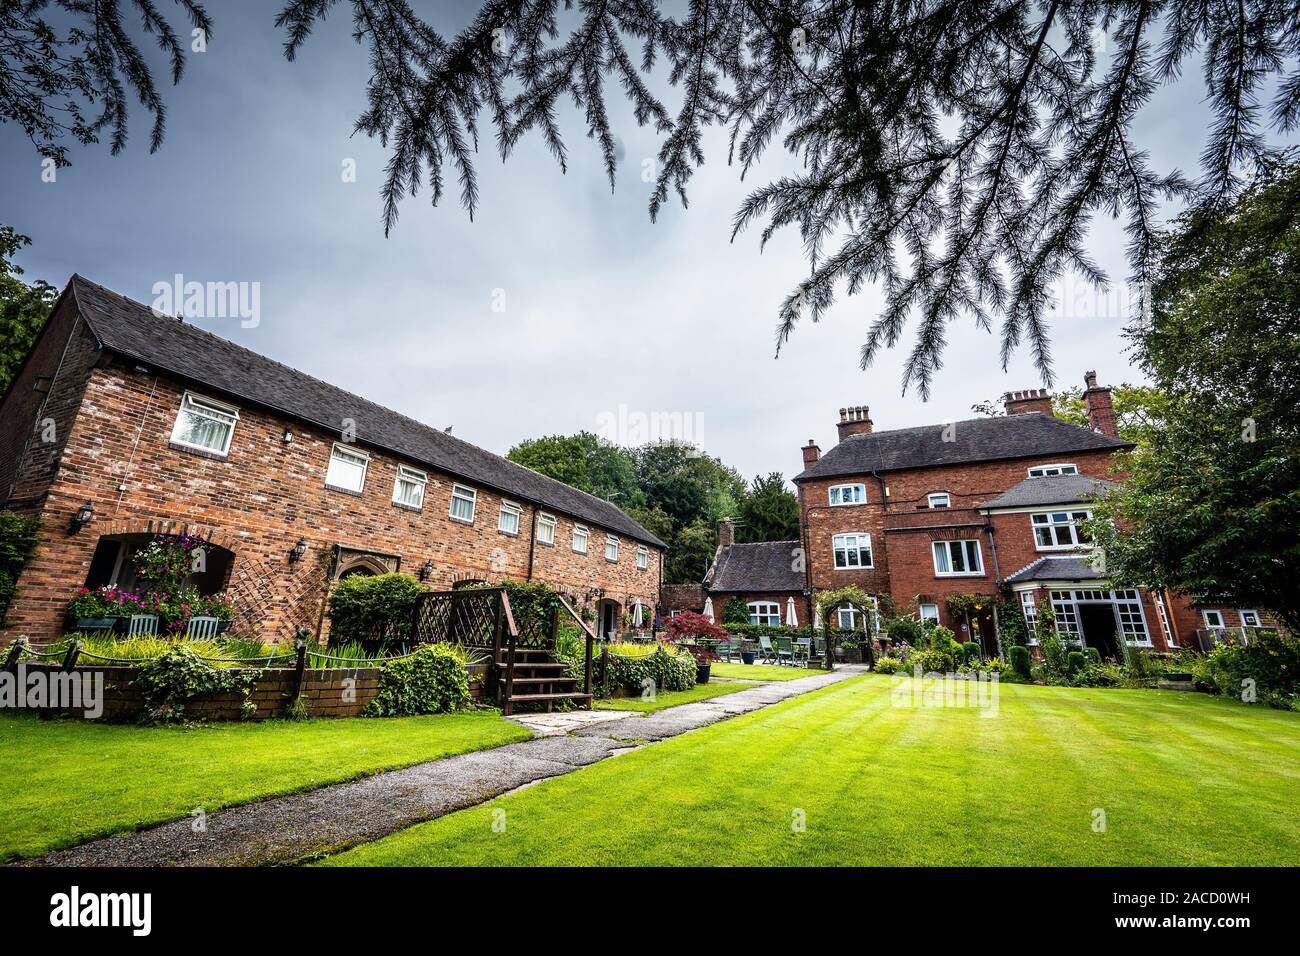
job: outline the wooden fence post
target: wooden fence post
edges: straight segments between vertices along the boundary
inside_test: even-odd
[[[607,646],[602,646],[601,661],[603,695],[606,700],[609,696],[609,670],[608,657],[609,655]]]
[[[16,670],[16,667],[21,654],[27,645],[27,638],[23,636],[13,641],[10,645],[4,666],[4,671],[12,672]]]
[[[296,654],[294,680],[294,700],[299,699],[303,692],[303,684],[305,680],[305,673],[307,658],[306,643],[301,640],[297,640],[295,647]]]
[[[83,646],[81,641],[77,640],[70,646],[62,664],[63,671],[71,671],[75,666]]]

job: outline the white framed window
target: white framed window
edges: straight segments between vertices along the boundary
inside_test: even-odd
[[[643,545],[637,547],[636,561],[636,565],[639,570],[646,570],[648,567],[648,547]]]
[[[1074,475],[1078,473],[1076,465],[1065,463],[1055,463],[1046,465],[1032,466],[1028,468],[1028,477],[1044,477],[1064,475]]]
[[[1248,609],[1239,609],[1240,626],[1244,627],[1257,628],[1262,626],[1260,614],[1258,610]]]
[[[618,560],[619,552],[619,538],[615,535],[606,534],[605,541],[604,555],[606,560],[613,562]]]
[[[364,451],[334,443],[325,481],[326,485],[335,488],[359,493],[363,490],[369,457]]]
[[[1165,593],[1158,592],[1153,594],[1153,600],[1156,610],[1159,624],[1169,646],[1173,647],[1178,644],[1171,624]]]
[[[573,530],[572,549],[576,552],[584,554],[588,553],[589,543],[589,531],[585,526],[579,525],[575,525]]]
[[[1090,544],[1091,540],[1081,524],[1091,518],[1091,512],[1086,510],[1038,513],[1031,514],[1037,550],[1057,550],[1068,549]]]
[[[460,522],[472,524],[474,522],[476,506],[476,490],[459,484],[454,484],[452,488],[449,515],[452,519]]]
[[[981,551],[978,540],[970,539],[966,540],[936,541],[932,543],[935,571],[937,576],[975,576],[983,574]]]
[[[499,513],[498,530],[509,535],[518,535],[520,524],[521,506],[513,502],[507,501],[502,501]]]
[[[923,623],[930,620],[936,624],[940,622],[940,614],[938,604],[930,603],[923,603],[919,605],[919,620]]]
[[[856,632],[861,630],[864,622],[859,620],[859,611],[854,605],[846,603],[837,607],[837,630]],[[873,634],[879,632],[879,619],[875,609],[876,599],[872,597],[872,607],[868,610],[870,627]]]
[[[928,494],[927,499],[928,506],[931,508],[946,508],[950,506],[950,495],[946,492],[938,492]]]
[[[537,540],[542,544],[551,545],[555,544],[555,535],[557,523],[555,517],[545,513],[540,513],[538,520]]]
[[[238,410],[232,406],[186,392],[183,397],[170,440],[176,444],[225,456],[228,452],[232,441],[235,424],[239,419]]]
[[[404,466],[398,466],[393,492],[393,502],[412,508],[422,509],[424,494],[427,481],[427,476],[424,472]]]
[[[1225,622],[1223,612],[1219,610],[1202,610],[1202,617],[1206,628],[1215,629],[1221,629],[1225,627]]]
[[[839,569],[868,569],[873,567],[873,558],[871,548],[871,535],[866,533],[846,533],[833,536],[834,568]]]
[[[1028,635],[1028,644],[1037,646],[1038,640],[1036,635],[1037,617],[1037,609],[1034,592],[1030,591],[1023,591],[1019,593],[1023,616],[1026,620]]]
[[[833,506],[865,504],[866,498],[865,485],[860,483],[852,483],[830,486],[829,491],[829,504]]]
[[[781,626],[781,621],[779,604],[775,602],[762,601],[748,602],[750,624],[769,626]]]

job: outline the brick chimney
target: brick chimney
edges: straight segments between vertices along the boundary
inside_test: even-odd
[[[852,435],[870,433],[874,427],[869,415],[869,410],[867,406],[855,406],[839,409],[840,419],[838,425],[838,437],[840,441]]]
[[[724,548],[734,544],[734,527],[733,518],[721,518],[718,523],[718,547]]]
[[[1051,416],[1054,414],[1052,409],[1051,396],[1047,389],[1031,389],[1005,393],[1003,397],[1006,414],[1013,415],[1036,412]]]
[[[808,444],[802,448],[803,462],[805,468],[808,468],[818,460],[820,456],[820,449],[814,439],[810,438]]]
[[[1110,387],[1098,387],[1096,371],[1088,371],[1085,375],[1086,389],[1083,396],[1087,415],[1091,427],[1097,432],[1112,437],[1119,437],[1116,417],[1114,412]]]

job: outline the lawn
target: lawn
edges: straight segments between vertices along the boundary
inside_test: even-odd
[[[751,680],[774,681],[787,681],[827,673],[822,670],[773,665],[722,663],[715,663],[711,667],[711,676]]]
[[[632,711],[650,713],[683,704],[738,692],[755,686],[753,683],[734,681],[719,683],[697,684],[686,691],[658,692],[654,700],[644,700],[639,696],[626,697],[597,701],[594,708],[601,710]]]
[[[300,722],[227,723],[188,728],[147,728],[70,720],[43,721],[33,715],[0,715],[0,861],[34,855],[99,836],[188,816],[194,808],[214,809],[272,795],[288,793],[455,754],[528,739],[529,731],[490,712],[394,719],[319,719]]]
[[[1294,800],[1300,786],[1300,716],[1187,693],[1002,685],[995,717],[971,708],[902,706],[893,703],[894,678],[870,674],[620,756],[340,854],[326,863],[362,865],[818,865],[845,864],[933,865],[1295,865],[1300,862],[1300,820]],[[654,813],[627,813],[628,806],[654,806]]]

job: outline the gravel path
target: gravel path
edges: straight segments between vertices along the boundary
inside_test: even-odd
[[[794,697],[865,672],[865,668],[851,665],[789,682],[763,684],[747,690],[646,715],[609,711],[522,715],[516,720],[541,735],[532,740],[434,761],[297,794],[273,798],[208,814],[205,828],[196,833],[193,820],[185,819],[146,830],[97,840],[16,865],[83,866],[240,865],[285,864],[370,841],[415,824],[482,803],[518,787],[575,770],[628,750],[630,743],[662,740]]]

